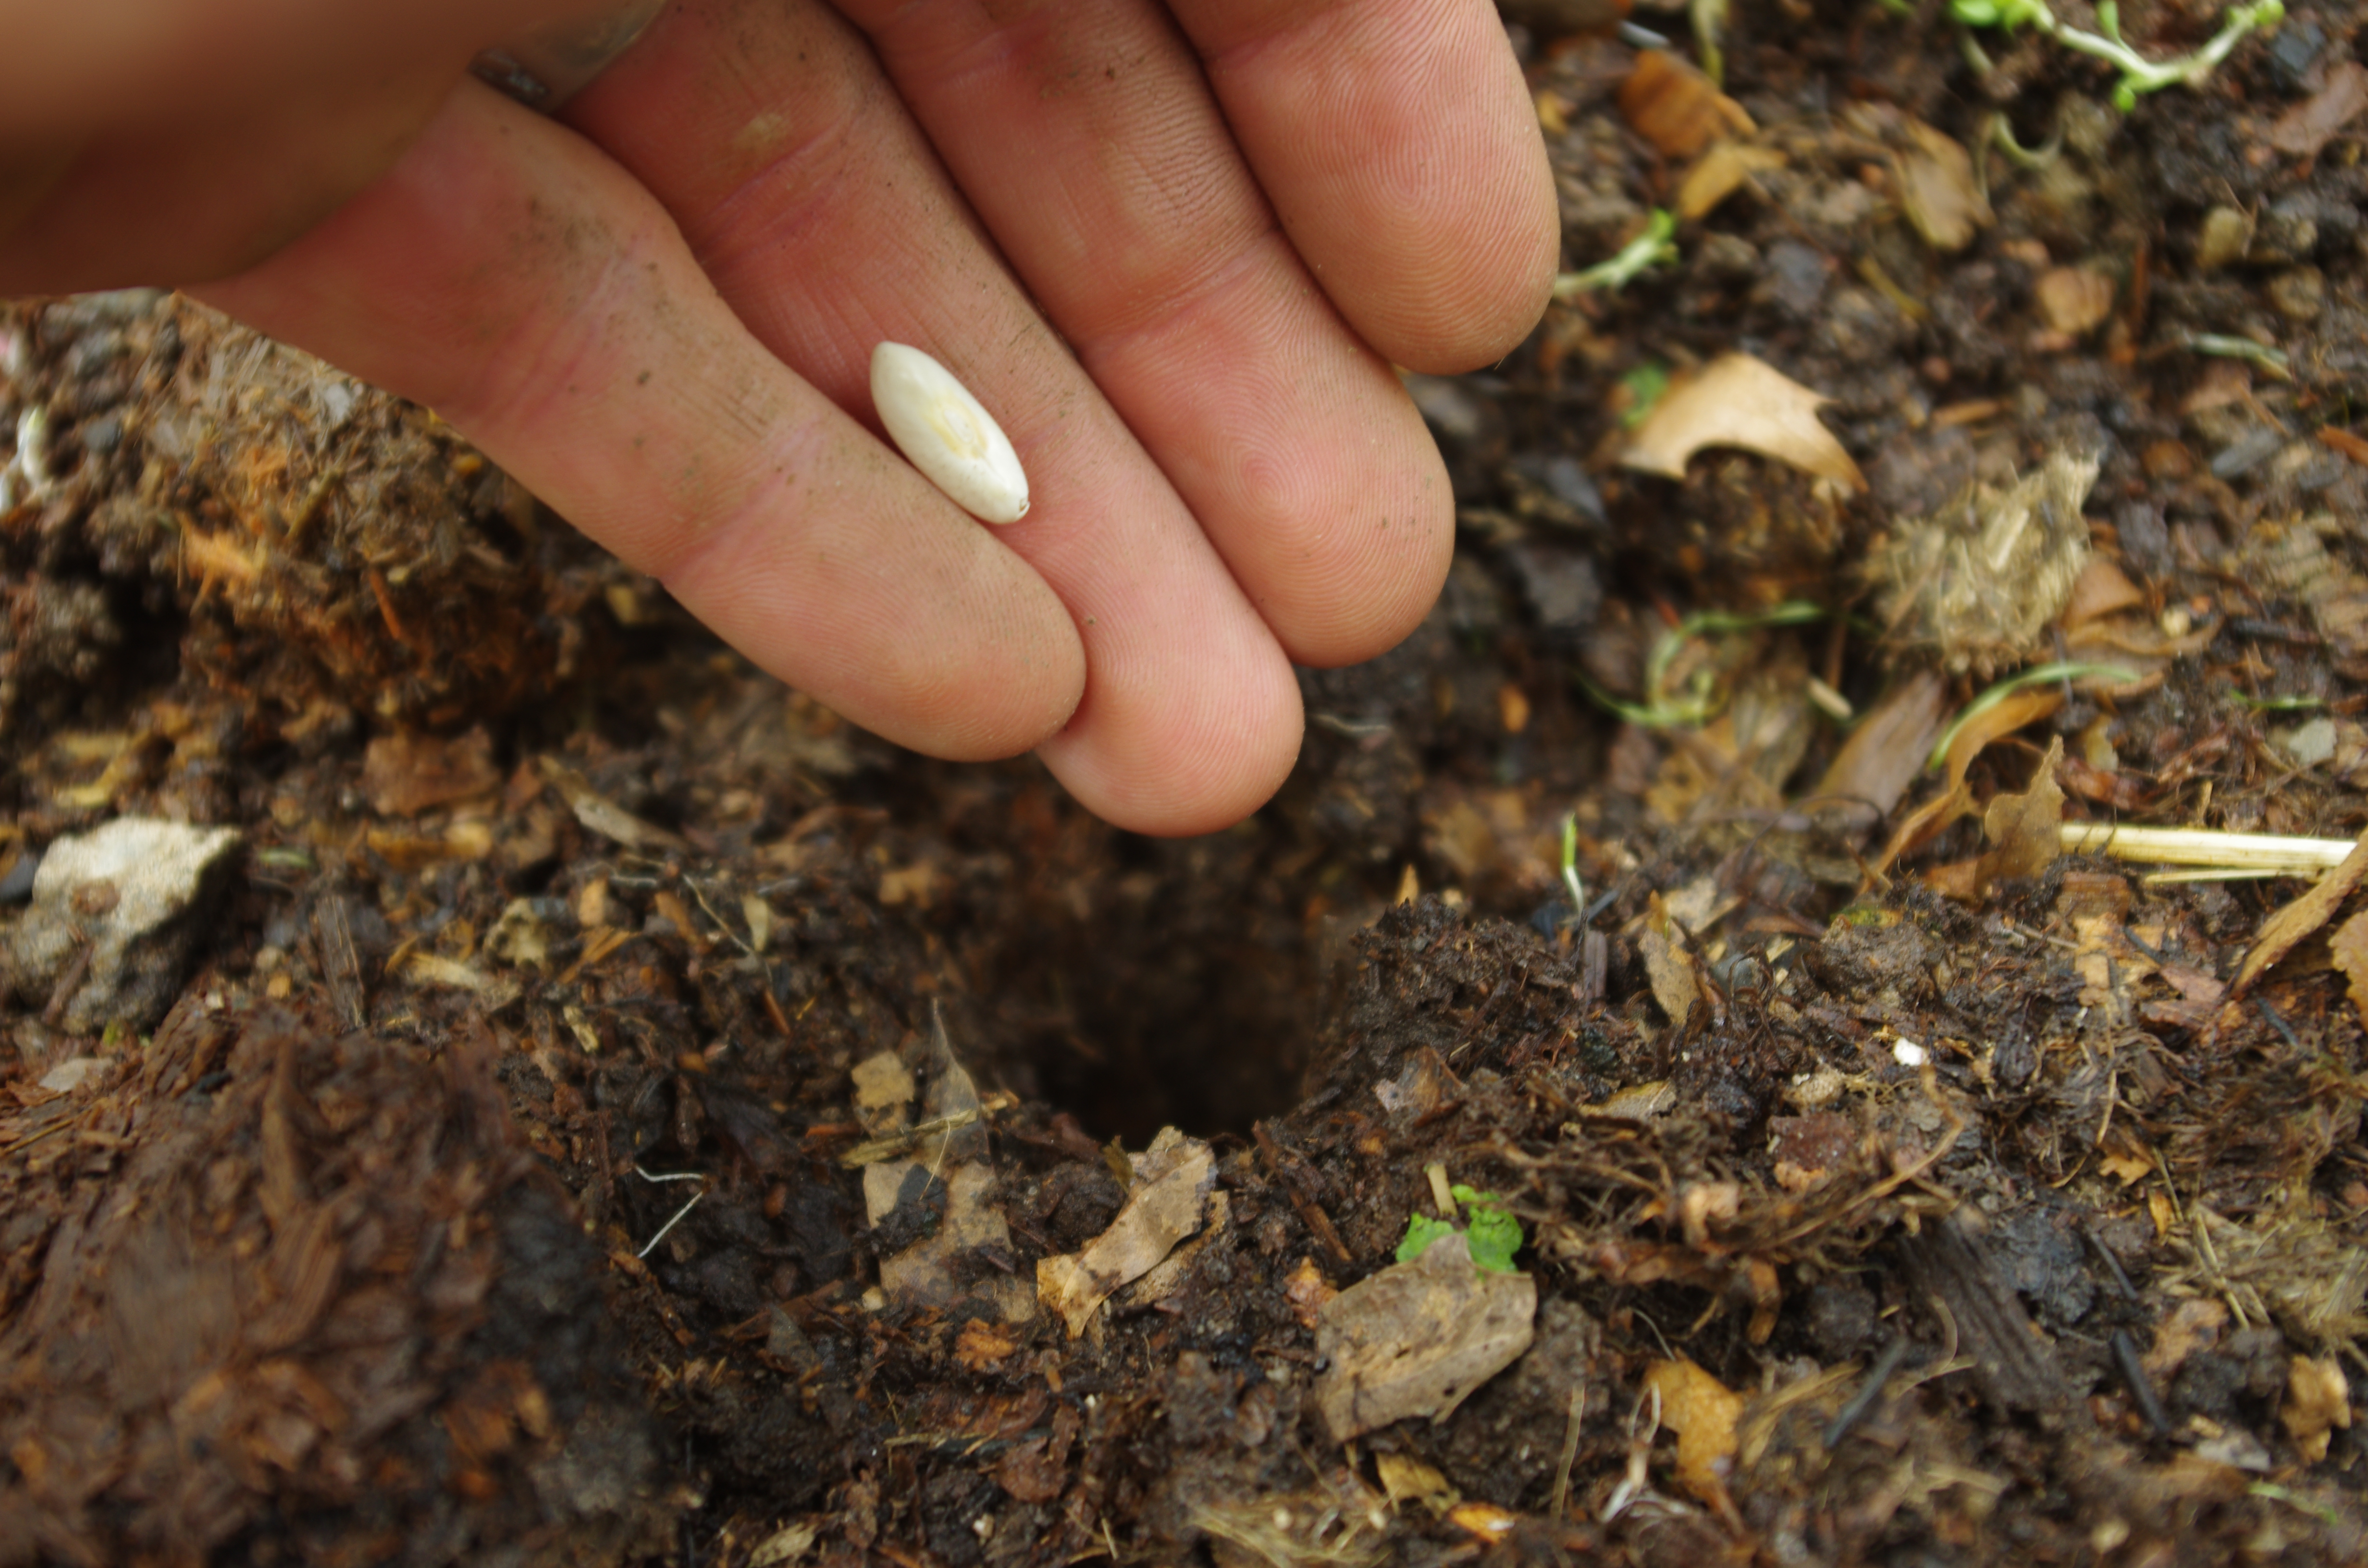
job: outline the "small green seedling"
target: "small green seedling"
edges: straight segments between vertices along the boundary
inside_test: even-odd
[[[1645,679],[1646,701],[1634,704],[1614,697],[1581,673],[1573,673],[1583,691],[1600,707],[1644,729],[1663,729],[1704,724],[1714,715],[1714,673],[1707,668],[1696,670],[1686,690],[1670,690],[1669,672],[1687,643],[1697,637],[1729,635],[1765,628],[1806,624],[1824,619],[1827,612],[1815,603],[1794,599],[1759,612],[1695,611],[1661,635],[1649,656]]]
[[[2285,15],[2283,0],[2260,0],[2259,4],[2232,6],[2221,31],[2193,52],[2168,62],[2150,62],[2123,40],[2119,31],[2117,0],[2097,0],[2098,34],[2061,23],[2044,0],[1950,0],[1950,15],[1966,28],[1996,28],[2009,31],[2027,25],[2049,36],[2066,48],[2107,61],[2123,74],[2112,96],[2116,108],[2127,113],[2139,97],[2181,84],[2194,85],[2228,56],[2237,42],[2252,31],[2275,26]]]
[[[2142,678],[2139,671],[2118,665],[2074,662],[2051,662],[1994,684],[1972,699],[1944,729],[1928,756],[1927,771],[1941,770],[1956,738],[1972,721],[2021,689],[2063,681],[2100,678],[2124,684]]]
[[[1656,208],[1652,210],[1645,229],[1613,256],[1583,270],[1557,275],[1552,290],[1554,300],[1565,303],[1583,293],[1601,289],[1615,292],[1651,267],[1674,263],[1679,255],[1674,241],[1678,222],[1668,210]]]
[[[1451,1188],[1451,1195],[1469,1217],[1464,1227],[1418,1211],[1410,1217],[1406,1233],[1395,1254],[1396,1262],[1411,1262],[1420,1258],[1434,1242],[1462,1228],[1474,1264],[1484,1272],[1516,1273],[1513,1259],[1525,1241],[1520,1224],[1497,1194],[1481,1192],[1459,1183]]]

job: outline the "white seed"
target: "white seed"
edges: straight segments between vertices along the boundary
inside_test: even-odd
[[[882,424],[908,460],[957,504],[988,524],[1018,522],[1029,511],[1028,482],[1013,447],[996,421],[955,377],[929,355],[909,346],[882,342],[872,351],[871,388]]]

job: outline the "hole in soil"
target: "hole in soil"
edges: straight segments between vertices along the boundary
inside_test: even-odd
[[[1036,1076],[1035,1093],[1067,1110],[1098,1140],[1118,1135],[1138,1148],[1166,1124],[1200,1135],[1248,1132],[1253,1122],[1293,1106],[1323,1015],[1329,941],[1303,920],[1308,889],[1264,870],[1272,846],[1263,834],[1241,834],[1178,845],[1121,837],[1108,859],[1037,899],[985,971],[985,988],[1016,1054]]]

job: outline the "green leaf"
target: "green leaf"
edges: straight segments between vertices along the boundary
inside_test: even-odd
[[[1437,1241],[1449,1234],[1454,1233],[1456,1228],[1449,1221],[1420,1213],[1410,1216],[1406,1233],[1395,1255],[1395,1262],[1407,1263],[1417,1260]]]
[[[1497,1195],[1477,1192],[1468,1187],[1457,1186],[1451,1189],[1455,1199],[1467,1208],[1470,1217],[1466,1242],[1475,1266],[1486,1272],[1515,1273],[1514,1257],[1525,1241],[1518,1220],[1501,1206],[1501,1200]]]
[[[1418,1212],[1409,1217],[1406,1233],[1395,1256],[1397,1263],[1417,1261],[1436,1241],[1461,1229],[1466,1237],[1467,1247],[1474,1266],[1485,1272],[1516,1273],[1513,1260],[1525,1240],[1518,1220],[1503,1207],[1498,1195],[1480,1192],[1460,1183],[1451,1187],[1451,1195],[1467,1214],[1467,1224],[1461,1228],[1450,1221]]]

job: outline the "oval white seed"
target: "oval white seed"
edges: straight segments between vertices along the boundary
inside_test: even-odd
[[[1026,476],[1010,441],[975,397],[941,364],[917,348],[883,341],[872,351],[871,388],[882,424],[905,458],[955,503],[990,525],[1013,523],[1024,517],[1030,506]]]

